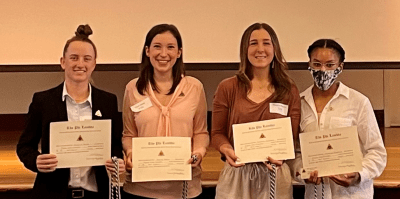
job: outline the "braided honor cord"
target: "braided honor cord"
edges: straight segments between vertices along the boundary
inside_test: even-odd
[[[324,181],[322,177],[321,180],[322,185],[321,183],[322,189],[322,194],[321,192],[322,196],[322,199],[324,199],[324,194],[325,190],[323,189],[325,189],[324,185]]]
[[[188,181],[183,181],[183,186],[182,195],[182,199],[187,199],[188,191]],[[195,154],[194,153],[191,157],[192,160],[192,164],[195,164],[198,160],[198,156]]]
[[[314,188],[314,199],[318,199],[318,193],[317,186],[315,183]]]
[[[321,193],[322,191],[321,196],[322,194],[322,199],[324,199],[324,192],[325,192],[324,188],[325,190],[323,178],[321,178],[321,183],[322,189]],[[317,189],[317,185],[314,185],[314,198],[317,199],[317,193],[318,193]]]
[[[187,181],[183,181],[183,186],[182,195],[182,199],[187,199],[188,189],[188,182]]]
[[[275,199],[276,187],[276,166],[275,164],[271,164],[273,170],[269,172],[270,174],[270,197],[268,198],[272,199]]]
[[[120,193],[120,189],[119,182],[120,182],[119,175],[119,163],[117,157],[113,156],[115,157],[112,157],[112,161],[114,164],[114,170],[111,174],[111,189],[110,193],[111,195],[111,199],[121,199]]]

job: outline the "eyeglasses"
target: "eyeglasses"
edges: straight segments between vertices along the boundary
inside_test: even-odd
[[[333,62],[326,63],[314,62],[310,62],[310,65],[314,68],[322,68],[320,67],[325,66],[327,68],[333,68],[337,65],[339,65],[339,63],[331,63]]]

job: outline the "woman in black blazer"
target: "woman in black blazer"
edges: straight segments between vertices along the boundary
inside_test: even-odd
[[[112,123],[112,147],[111,155],[119,158],[120,173],[124,172],[125,168],[123,160],[121,138],[122,126],[121,117],[118,111],[117,99],[115,95],[98,89],[90,84],[91,75],[96,65],[97,50],[94,44],[88,37],[92,32],[91,28],[87,25],[80,25],[77,30],[74,37],[67,41],[60,62],[65,74],[65,81],[57,87],[41,92],[35,93],[29,108],[27,125],[21,136],[17,146],[17,154],[24,166],[37,174],[31,196],[31,198],[55,198],[59,199],[74,198],[109,198],[109,182],[108,175],[106,170],[113,170],[111,159],[107,160],[104,166],[100,166],[56,169],[57,163],[57,157],[53,154],[49,154],[49,130],[51,122],[64,121],[76,121],[83,117],[94,119],[111,119]],[[41,153],[38,149],[39,142],[41,142]],[[77,112],[70,111],[78,108]]]

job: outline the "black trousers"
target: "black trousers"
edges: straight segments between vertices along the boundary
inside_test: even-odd
[[[77,198],[86,199],[98,199],[100,195],[98,194],[100,193],[90,191],[80,188],[76,189],[68,189],[68,192],[67,199],[73,199]]]

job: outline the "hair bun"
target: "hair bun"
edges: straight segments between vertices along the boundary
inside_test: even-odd
[[[87,24],[85,25],[79,25],[79,28],[78,26],[76,33],[75,31],[75,35],[78,37],[81,37],[88,38],[93,32],[89,25]]]

